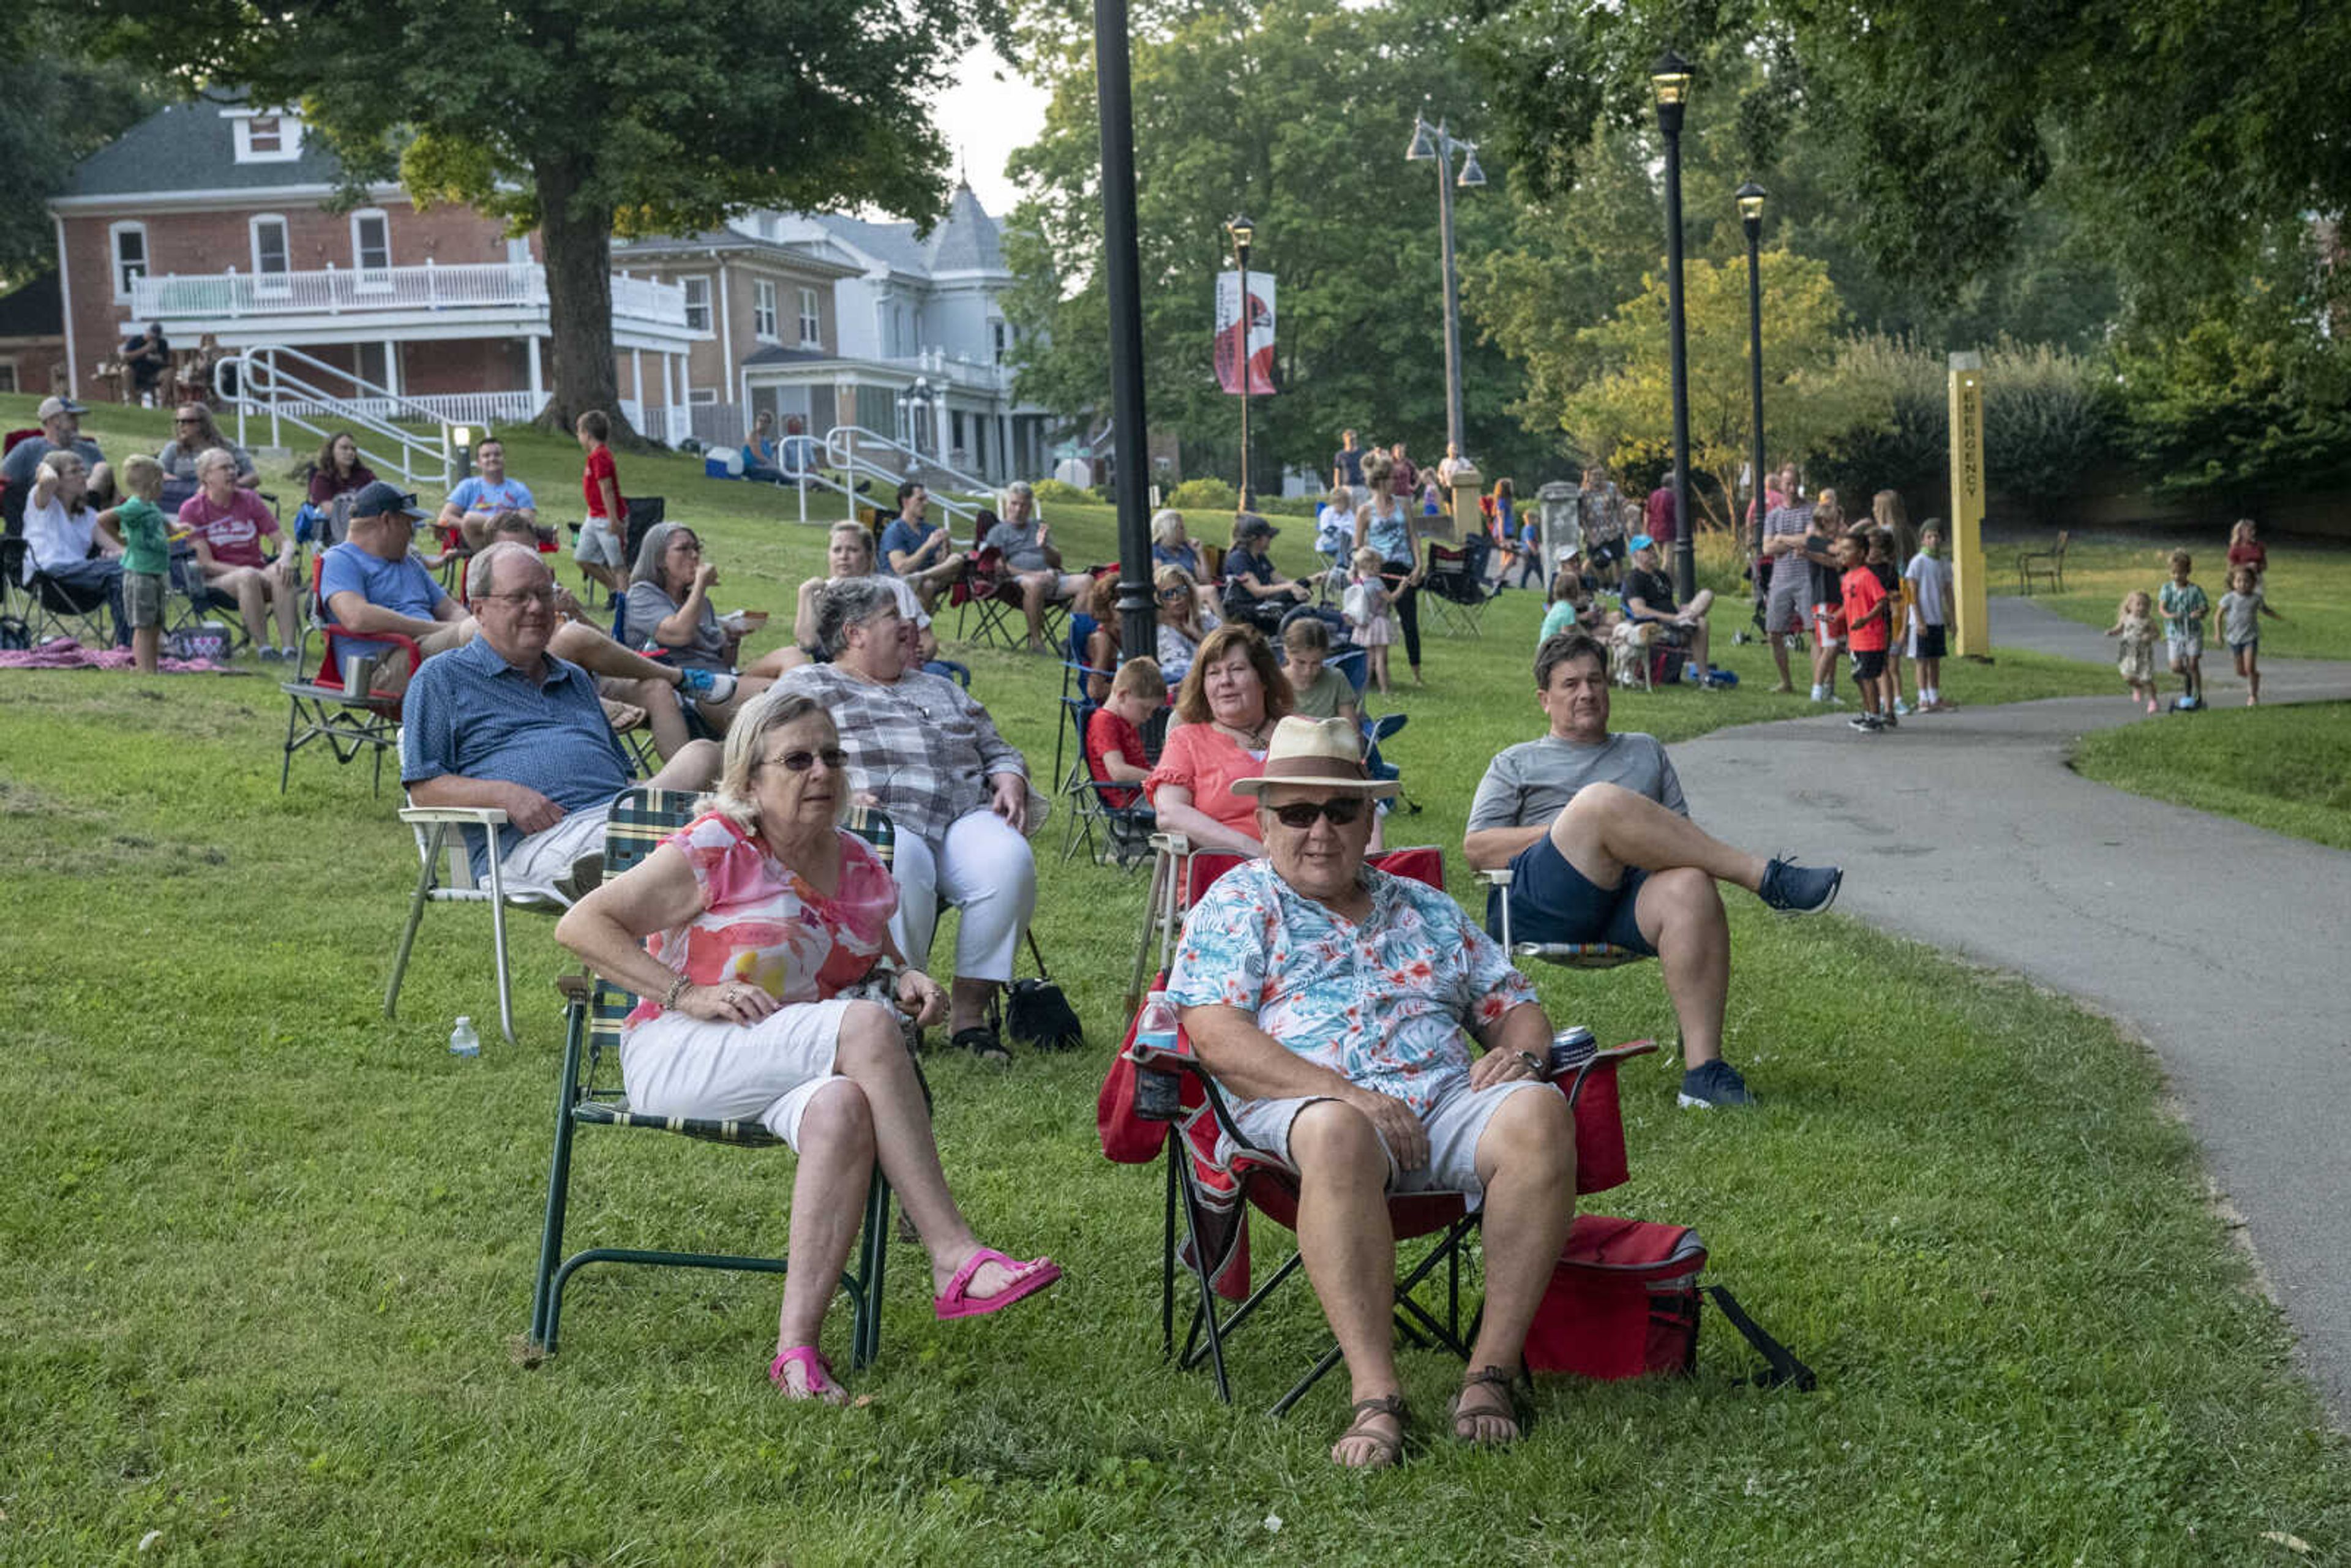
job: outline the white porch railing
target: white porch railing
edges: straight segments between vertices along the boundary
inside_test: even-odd
[[[674,446],[693,434],[691,412],[686,405],[655,406],[649,411],[635,399],[622,399],[619,402],[620,411],[632,427],[649,438]],[[653,423],[648,423],[649,414]]]
[[[128,315],[134,320],[202,319],[498,308],[544,313],[547,306],[544,269],[539,264],[517,262],[439,266],[429,262],[420,266],[288,272],[145,276],[134,281]],[[686,323],[684,287],[616,274],[611,280],[614,318],[681,328]]]
[[[345,410],[379,420],[416,420],[420,410],[446,423],[476,426],[493,426],[525,423],[536,417],[549,394],[516,391],[395,397],[357,397],[308,403],[291,396],[281,401],[281,412],[308,418],[333,417]]]
[[[322,440],[329,427],[352,430],[363,460],[381,476],[396,473],[413,488],[422,479],[445,489],[452,481],[454,444],[450,423],[415,400],[402,398],[347,371],[284,345],[261,345],[225,360],[215,371],[214,388],[226,390],[228,404],[235,415],[237,444],[249,446],[248,418],[267,421],[268,445],[284,446],[286,424]]]

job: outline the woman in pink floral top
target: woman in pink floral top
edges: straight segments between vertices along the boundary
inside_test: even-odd
[[[632,1108],[650,1114],[757,1121],[798,1150],[789,1239],[796,1267],[787,1276],[771,1381],[790,1398],[845,1399],[819,1348],[821,1322],[859,1228],[870,1171],[877,1159],[930,1254],[939,1318],[989,1313],[1054,1282],[1061,1270],[1049,1258],[1019,1261],[977,1243],[944,1179],[922,1087],[899,1029],[898,1011],[927,1024],[945,1015],[946,993],[926,973],[904,967],[888,930],[898,895],[889,872],[864,841],[837,826],[849,797],[843,756],[831,718],[812,700],[771,690],[748,705],[729,731],[720,785],[695,821],[672,836],[640,865],[582,898],[558,926],[557,937],[606,977],[644,998],[628,1017],[622,1046],[622,1074]],[[896,1008],[846,993],[881,982]]]

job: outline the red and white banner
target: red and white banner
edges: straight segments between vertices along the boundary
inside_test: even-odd
[[[1249,275],[1247,336],[1248,394],[1261,395],[1274,393],[1273,363],[1275,335],[1275,281],[1271,274],[1252,269]],[[1217,279],[1215,353],[1216,372],[1221,390],[1237,396],[1245,391],[1241,381],[1243,303],[1240,275],[1237,270],[1220,273]]]

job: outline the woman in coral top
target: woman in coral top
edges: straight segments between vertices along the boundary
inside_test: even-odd
[[[1295,706],[1264,634],[1246,622],[1231,622],[1207,634],[1182,682],[1175,706],[1175,724],[1144,788],[1161,831],[1183,835],[1194,847],[1233,851],[1253,856],[1260,852],[1254,799],[1233,791],[1233,782],[1261,774],[1270,729]]]
[[[720,784],[699,815],[640,864],[582,898],[559,924],[556,936],[602,976],[644,998],[627,1019],[620,1054],[631,1107],[655,1115],[757,1121],[799,1153],[791,1201],[790,1253],[770,1381],[789,1398],[846,1402],[819,1346],[822,1322],[862,1221],[870,1170],[877,1159],[930,1255],[938,1318],[990,1313],[1052,1283],[1061,1271],[1049,1258],[1019,1261],[977,1242],[946,1184],[921,1084],[901,1034],[899,1013],[928,1024],[945,1016],[946,991],[925,973],[904,966],[888,931],[898,896],[890,872],[864,841],[837,825],[850,795],[843,752],[831,719],[811,698],[769,691],[747,705],[729,731]],[[849,994],[853,989],[889,997],[895,1005]]]

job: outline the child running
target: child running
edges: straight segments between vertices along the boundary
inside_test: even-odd
[[[2170,579],[2161,588],[2158,604],[2165,622],[2169,668],[2183,678],[2184,691],[2177,705],[2185,710],[2202,707],[2200,664],[2205,618],[2211,606],[2202,588],[2190,580],[2192,557],[2186,549],[2175,549],[2169,557]]]
[[[2233,657],[2236,674],[2248,683],[2247,706],[2260,705],[2261,679],[2258,664],[2261,616],[2285,619],[2266,602],[2257,569],[2252,564],[2231,565],[2228,579],[2231,591],[2223,595],[2218,608],[2223,637]]]
[[[2146,712],[2152,714],[2158,710],[2157,674],[2153,649],[2156,636],[2153,601],[2145,591],[2134,591],[2121,601],[2116,624],[2106,630],[2105,635],[2121,639],[2117,668],[2135,701],[2143,700]]]
[[[1863,708],[1848,720],[1849,727],[1866,734],[1898,726],[1887,702],[1886,654],[1890,641],[1890,601],[1876,574],[1864,560],[1865,543],[1857,534],[1843,534],[1834,540],[1834,551],[1841,574],[1841,617],[1844,633],[1852,654],[1852,673]]]
[[[1916,664],[1917,712],[1949,712],[1957,706],[1943,699],[1939,688],[1940,664],[1947,653],[1947,629],[1952,612],[1950,568],[1939,556],[1943,537],[1939,520],[1929,518],[1920,530],[1918,549],[1906,568],[1905,580],[1908,587],[1910,655]]]
[[[1356,551],[1352,560],[1355,575],[1343,600],[1343,612],[1354,630],[1354,641],[1366,651],[1368,678],[1383,696],[1390,694],[1388,649],[1395,638],[1389,614],[1390,592],[1381,575],[1382,556],[1366,547]]]

